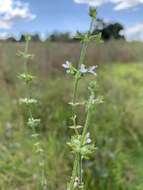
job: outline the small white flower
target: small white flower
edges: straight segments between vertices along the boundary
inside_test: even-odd
[[[65,69],[69,69],[71,67],[72,63],[68,61],[67,60],[65,64],[62,64],[62,65]]]
[[[75,177],[74,182],[74,188],[75,188],[79,186],[79,181],[80,183],[79,177]]]
[[[89,137],[86,141],[87,144],[90,144],[91,143],[91,139]]]
[[[79,71],[82,73],[87,73],[88,71],[88,69],[86,68],[84,64],[81,64]]]
[[[89,131],[86,135],[86,143],[89,144],[91,143],[90,135]]]
[[[88,68],[88,72],[92,74],[96,75],[96,71],[95,73],[97,66],[92,66]]]
[[[90,137],[90,133],[89,132],[86,134],[86,138],[89,138]]]
[[[88,68],[85,68],[87,67],[83,64],[82,63],[79,69],[80,73],[85,74],[86,73],[90,73],[96,75],[96,71],[95,73],[97,66],[92,66]]]

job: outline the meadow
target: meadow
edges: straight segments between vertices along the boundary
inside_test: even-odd
[[[92,190],[143,190],[143,164],[142,160],[143,154],[142,150],[143,142],[143,129],[142,125],[143,121],[143,57],[143,44],[135,42],[127,43],[123,41],[119,42],[112,41],[99,45],[91,44],[88,50],[87,62],[91,65],[98,64],[97,75],[98,93],[104,97],[104,103],[97,106],[96,111],[92,118],[91,127],[91,133],[94,138],[95,135],[97,150],[90,160],[84,162],[85,170],[84,178],[86,178],[85,189]],[[35,54],[34,59],[29,62],[29,67],[32,73],[36,74],[37,77],[32,88],[32,93],[39,101],[36,109],[33,109],[34,114],[41,119],[41,125],[39,131],[40,135],[40,141],[46,152],[45,156],[47,183],[48,190],[64,190],[71,172],[73,158],[66,144],[70,137],[71,133],[68,127],[70,123],[71,108],[67,103],[70,99],[72,95],[73,82],[70,77],[65,76],[62,64],[67,60],[75,61],[79,58],[80,43],[58,43],[45,42],[41,43],[30,43],[30,53]],[[31,137],[31,130],[25,125],[27,114],[25,110],[20,108],[17,102],[18,98],[23,94],[25,90],[24,86],[18,81],[17,76],[22,70],[22,60],[16,56],[17,49],[23,49],[24,43],[16,43],[0,42],[0,86],[1,84],[0,96],[0,190],[36,190],[36,182],[39,177],[37,169],[37,157],[34,153],[33,146],[33,140]],[[82,102],[83,95],[87,98],[87,82],[94,79],[91,77],[87,77],[80,84],[80,89],[78,97]],[[81,107],[79,109],[80,116],[79,120],[83,124],[84,113]]]

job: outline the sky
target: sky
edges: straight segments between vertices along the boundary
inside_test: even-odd
[[[115,21],[119,22],[124,25],[124,33],[128,40],[143,40],[143,0],[0,0],[0,38],[4,38],[9,35],[13,35],[18,36],[22,33],[26,32],[33,33],[40,33],[41,37],[45,37],[46,36],[54,31],[68,31],[74,34],[77,30],[80,31],[86,31],[88,28],[90,20],[87,14],[89,6],[96,6],[98,13],[98,18],[101,18],[107,21]]]

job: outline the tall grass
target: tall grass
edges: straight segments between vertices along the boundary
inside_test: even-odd
[[[143,102],[142,93],[143,89],[142,82],[142,64],[123,64],[112,64],[100,66],[96,78],[98,86],[98,94],[104,95],[104,103],[101,105],[96,105],[96,110],[91,119],[90,133],[92,141],[95,139],[97,149],[95,154],[92,155],[91,159],[83,162],[84,172],[83,180],[84,180],[85,189],[96,190],[128,190],[142,190],[143,186],[142,181],[143,176],[142,167],[142,160],[143,130],[142,126],[143,120],[142,114],[143,110]],[[67,103],[72,96],[72,78],[59,74],[58,72],[56,76],[50,75],[43,76],[41,70],[36,71],[40,79],[34,81],[32,91],[38,101],[38,109],[33,109],[33,115],[37,118],[41,118],[41,132],[40,141],[44,147],[46,153],[47,188],[53,190],[57,189],[62,190],[66,189],[66,183],[70,174],[73,162],[73,158],[68,147],[64,144],[69,140],[69,135],[74,133],[66,127],[71,125],[71,108]],[[38,181],[37,170],[37,155],[32,151],[34,140],[31,136],[31,129],[25,126],[23,119],[26,124],[27,118],[25,113],[19,111],[19,105],[16,104],[17,96],[24,96],[25,86],[13,76],[12,83],[5,83],[5,79],[1,77],[0,81],[1,86],[0,97],[0,135],[1,139],[0,144],[0,148],[1,152],[0,159],[1,170],[0,175],[0,188],[9,189],[35,190],[38,186],[34,181]],[[88,97],[87,87],[89,80],[93,80],[94,76],[86,76],[80,83],[80,87],[78,90],[78,101],[83,103],[83,99]],[[84,124],[85,113],[83,109],[80,105],[77,110],[79,114],[78,122]],[[31,64],[30,71],[35,73],[35,68]],[[19,68],[15,68],[15,72],[19,74]]]
[[[80,42],[74,43],[62,43],[54,42],[56,43],[48,42],[31,42],[29,48],[30,52],[31,50],[35,56],[36,59],[30,60],[30,67],[35,68],[34,73],[38,74],[37,70],[41,70],[40,71],[45,78],[52,73],[56,75],[57,74],[62,72],[61,65],[64,62],[69,59],[74,63],[78,58],[78,53],[80,50]],[[102,43],[101,44],[91,43],[88,48],[87,53],[87,61],[89,65],[94,65],[94,63],[98,64],[123,63],[133,63],[142,62],[143,58],[143,43],[139,42],[112,41]],[[6,83],[13,83],[16,69],[21,66],[21,61],[17,58],[16,54],[17,50],[23,48],[23,43],[8,43],[0,42],[0,49],[1,71],[1,77],[3,77]],[[15,70],[12,73],[11,70]]]

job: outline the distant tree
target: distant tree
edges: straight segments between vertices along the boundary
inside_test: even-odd
[[[123,35],[122,36],[120,32],[125,28],[121,25],[121,24],[117,22],[115,23],[107,23],[100,19],[99,18],[95,24],[93,33],[95,34],[99,32],[101,32],[102,36],[102,39],[105,41],[112,39],[125,39]]]
[[[31,41],[37,42],[41,41],[39,35],[40,34],[34,34],[32,35],[31,36]]]
[[[29,34],[31,37],[31,41],[36,42],[40,41],[40,39],[39,34]],[[25,40],[25,34],[22,34],[20,38],[19,42],[24,42]]]
[[[54,41],[58,41],[59,42],[60,41],[67,42],[71,41],[70,33],[66,32],[66,33],[55,32],[49,36],[47,40]]]
[[[21,34],[21,38],[20,36],[19,42],[24,42],[25,40],[25,35],[23,34]]]
[[[8,42],[17,42],[17,40],[13,37],[9,37],[5,40]]]
[[[123,26],[122,25],[118,23],[113,23],[115,24],[111,24],[106,27],[102,30],[102,37],[104,40],[117,39],[117,40],[120,39],[124,39],[124,36],[119,33],[123,30]]]

